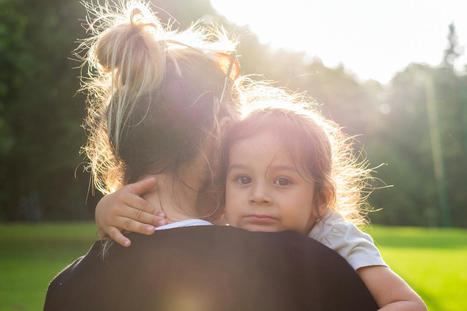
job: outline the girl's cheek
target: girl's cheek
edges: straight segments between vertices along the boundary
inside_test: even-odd
[[[233,226],[237,226],[237,218],[238,220],[237,214],[239,213],[236,213],[235,209],[231,208],[230,209],[227,205],[226,207],[224,217],[225,224],[227,224]]]
[[[230,224],[231,223],[233,219],[231,211],[226,208],[224,215],[224,221],[228,224]]]

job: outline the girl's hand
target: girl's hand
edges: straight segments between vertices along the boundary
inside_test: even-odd
[[[162,212],[155,213],[155,208],[150,206],[148,202],[141,197],[145,193],[153,189],[156,185],[156,178],[148,178],[132,184],[128,184],[112,194],[105,195],[98,203],[95,210],[95,219],[100,238],[107,236],[121,245],[126,247],[130,246],[131,242],[128,238],[123,235],[121,230],[149,235],[153,234],[156,227],[167,224],[166,215]]]

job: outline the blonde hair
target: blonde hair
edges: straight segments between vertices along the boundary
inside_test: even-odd
[[[232,92],[228,88],[226,98],[221,104],[218,99],[223,96],[225,74],[218,68],[210,55],[214,52],[231,52],[235,50],[236,43],[228,39],[222,29],[211,26],[204,27],[198,22],[185,31],[175,31],[161,24],[146,2],[138,1],[119,2],[113,5],[106,1],[103,5],[91,2],[85,3],[88,13],[87,19],[91,36],[82,42],[78,49],[78,55],[85,53],[83,67],[88,69],[86,75],[82,74],[83,89],[88,95],[88,112],[84,125],[89,138],[83,149],[88,157],[95,187],[105,194],[114,191],[123,184],[134,181],[141,175],[150,171],[160,172],[169,169],[175,169],[192,158],[208,133],[215,127],[218,117],[234,114],[236,110],[232,100]],[[190,147],[184,147],[185,140]]]
[[[272,86],[265,82],[256,82],[247,78],[238,82],[239,94],[239,100],[242,108],[243,120],[233,125],[227,132],[224,138],[222,152],[222,170],[220,179],[225,180],[230,147],[234,142],[254,135],[262,130],[271,131],[279,138],[295,163],[299,171],[304,173],[304,177],[312,180],[315,186],[315,209],[319,205],[336,211],[346,219],[358,225],[365,224],[364,216],[369,209],[367,198],[371,191],[372,172],[362,154],[356,154],[353,147],[353,139],[347,136],[336,123],[324,117],[317,109],[317,105],[310,100],[305,94],[293,94],[285,90]]]

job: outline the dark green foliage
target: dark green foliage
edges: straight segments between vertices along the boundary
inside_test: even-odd
[[[163,20],[168,21],[169,13],[177,18],[176,26],[183,28],[199,18],[212,19],[223,23],[240,38],[239,54],[243,74],[257,73],[295,91],[305,91],[319,103],[325,115],[339,123],[349,135],[357,135],[356,151],[365,146],[371,167],[386,163],[378,169],[377,177],[393,187],[376,191],[370,198],[374,208],[383,210],[371,214],[372,222],[395,225],[441,225],[439,182],[435,177],[427,100],[427,79],[432,82],[430,92],[436,107],[447,200],[452,226],[467,226],[467,192],[464,185],[467,167],[467,75],[453,72],[452,66],[433,67],[413,64],[395,76],[389,85],[384,86],[374,81],[362,82],[347,72],[343,65],[333,68],[326,67],[319,59],[309,60],[304,53],[273,51],[261,44],[245,27],[239,28],[227,23],[213,12],[208,0],[178,1],[154,1]],[[86,207],[86,198],[89,176],[83,173],[79,151],[85,140],[84,132],[80,126],[85,110],[83,95],[75,93],[79,86],[77,62],[70,60],[77,39],[87,37],[81,24],[85,16],[84,8],[75,0],[49,1],[0,0],[0,220],[32,220],[66,218],[72,219],[90,217],[97,198],[92,198]],[[455,29],[451,27],[447,53],[459,52],[458,44],[455,39]]]
[[[452,224],[456,226],[467,226],[465,205],[467,201],[462,181],[467,167],[463,137],[466,124],[462,119],[465,114],[466,98],[462,98],[462,89],[466,87],[465,78],[458,76],[450,69],[412,65],[395,77],[389,87],[385,102],[391,109],[368,146],[368,152],[372,161],[378,159],[389,165],[381,171],[380,177],[388,183],[393,184],[394,188],[376,192],[373,198],[374,206],[386,208],[383,212],[375,214],[375,221],[390,224],[442,225],[443,221],[440,206],[440,183],[444,184],[447,196],[446,203]],[[431,80],[433,98],[437,109],[436,115],[440,140],[440,150],[445,173],[443,178],[435,179],[432,135],[434,130],[430,125],[427,107],[427,89],[426,78]]]
[[[1,187],[0,201],[3,217],[9,220],[21,219],[32,220],[40,220],[42,214],[47,218],[82,217],[88,214],[84,200],[87,187],[87,182],[85,176],[77,181],[74,177],[74,170],[80,165],[79,149],[85,140],[80,126],[84,110],[83,97],[74,95],[79,86],[78,71],[71,68],[78,64],[70,60],[71,52],[75,46],[75,39],[84,35],[79,19],[84,18],[84,9],[75,1],[49,3],[11,0],[1,2],[0,28],[3,32],[0,40],[2,68],[0,78],[1,129],[0,136],[0,179]]]

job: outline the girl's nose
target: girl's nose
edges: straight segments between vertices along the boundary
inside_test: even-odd
[[[252,188],[250,194],[249,202],[252,204],[264,205],[268,205],[272,203],[272,199],[267,188],[267,186],[262,183],[256,183]]]

